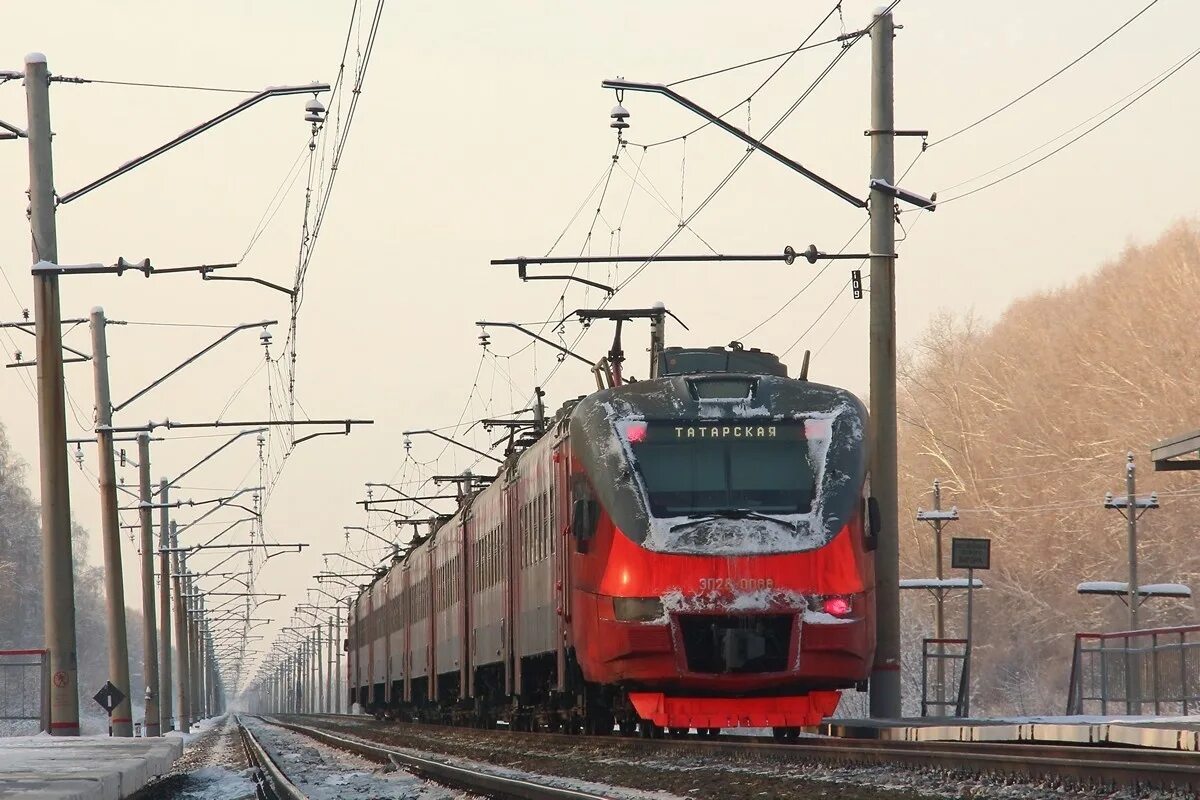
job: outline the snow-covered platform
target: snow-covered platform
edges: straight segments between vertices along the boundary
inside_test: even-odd
[[[870,738],[909,741],[1030,742],[1034,741],[1079,744],[1115,744],[1200,752],[1200,717],[1098,716],[1047,716],[1003,719],[955,719],[907,718],[895,720],[860,719],[829,719],[817,728],[820,733],[851,738]]]
[[[150,779],[167,771],[183,751],[183,740],[178,737],[150,738],[111,738],[104,736],[74,738],[39,736],[0,738],[0,799],[19,798],[23,800],[123,800],[144,786]]]

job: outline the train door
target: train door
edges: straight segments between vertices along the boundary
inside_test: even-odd
[[[402,653],[403,673],[402,696],[405,703],[412,703],[412,689],[411,630],[413,614],[412,599],[413,593],[408,559],[405,559],[401,572],[401,582],[402,590],[401,601],[403,606],[402,619],[402,632],[403,638]]]
[[[517,576],[519,570],[517,552],[519,544],[517,530],[519,520],[520,494],[516,459],[512,459],[501,468],[504,473],[502,530],[501,537],[503,546],[505,574],[503,574],[505,599],[505,692],[509,697],[520,693],[520,661],[518,643],[519,592]]]
[[[460,518],[459,539],[457,561],[457,598],[460,605],[460,629],[458,638],[460,650],[459,700],[473,696],[470,684],[470,677],[473,671],[470,644],[472,637],[471,605],[472,595],[470,583],[473,572],[471,568],[473,552],[470,531],[473,527],[472,516],[468,505]]]
[[[436,652],[436,627],[435,600],[436,572],[434,552],[437,542],[432,540],[429,547],[425,548],[425,556],[426,560],[425,571],[424,601],[428,610],[424,622],[426,633],[426,653],[427,699],[431,702],[437,702],[437,676],[435,656]]]
[[[384,586],[384,603],[380,622],[383,629],[384,649],[384,682],[383,701],[386,705],[392,702],[392,676],[393,672],[392,655],[392,638],[394,601],[392,574],[390,570],[383,580]]]
[[[551,534],[551,556],[554,566],[554,583],[556,618],[556,689],[560,692],[566,692],[568,635],[570,619],[570,572],[569,568],[570,520],[569,475],[570,463],[569,438],[565,435],[553,444],[552,475],[549,489]]]
[[[366,590],[367,602],[366,631],[367,635],[367,679],[366,704],[371,706],[374,702],[374,678],[376,678],[374,666],[374,626],[376,626],[376,607],[374,607],[374,587]]]

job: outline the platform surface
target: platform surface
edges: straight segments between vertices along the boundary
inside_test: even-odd
[[[1200,752],[1200,716],[1167,717],[1106,715],[1050,716],[986,719],[911,718],[893,719],[828,719],[818,728],[819,732],[851,738],[872,738],[909,741],[941,741],[1006,742],[1035,741],[1086,744],[1118,744]]]
[[[19,798],[23,800],[122,800],[146,785],[149,780],[167,771],[183,751],[183,739],[176,737],[155,738],[59,737],[39,736],[0,738],[0,799]]]

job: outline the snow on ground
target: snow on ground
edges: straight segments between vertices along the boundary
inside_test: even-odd
[[[397,752],[492,775],[523,780],[597,795],[614,800],[685,800],[679,796],[665,792],[653,792],[563,777],[536,774],[460,757],[389,746]],[[314,742],[299,735],[244,720],[257,736],[265,730],[260,740],[275,755],[275,751],[268,741],[288,737],[284,748],[294,748],[296,752],[284,755],[279,763],[293,780],[296,764],[303,770],[308,768],[310,757],[303,754],[305,750],[328,754],[334,761],[347,765],[357,762],[363,765],[362,769],[368,772],[379,769],[374,764]],[[345,779],[357,780],[357,773],[349,773],[326,780],[326,786],[347,787],[343,793],[319,794],[313,791],[313,783],[297,784],[299,788],[317,800],[327,800],[352,796],[357,784],[341,782]],[[430,794],[370,795],[376,797],[460,798],[469,796],[434,786]],[[374,779],[417,780],[401,771],[385,775],[373,774]],[[315,775],[318,779],[324,767],[316,764]]]
[[[205,720],[186,735],[175,730],[166,736],[184,739],[184,754],[172,766],[170,772],[158,781],[147,797],[152,799],[165,798],[172,800],[255,800],[256,789],[251,770],[245,758],[235,724],[231,717],[223,716],[215,719]]]
[[[1192,800],[1197,796],[1188,790],[1149,790],[1142,788],[1126,788],[1071,786],[1051,781],[1024,781],[1010,776],[962,773],[933,768],[905,767],[893,764],[840,766],[810,762],[795,765],[756,763],[743,764],[729,759],[716,765],[710,759],[694,756],[679,756],[670,759],[638,758],[637,764],[655,769],[688,772],[714,768],[761,777],[768,775],[826,783],[832,788],[861,787],[890,794],[919,793],[924,796],[954,800],[961,798],[984,798],[1003,800]],[[610,761],[602,758],[597,763]]]
[[[256,796],[256,786],[249,769],[235,771],[223,766],[209,766],[188,772],[187,782],[176,794],[172,795],[173,800],[254,800]]]
[[[357,756],[324,745],[306,737],[244,717],[242,722],[255,736],[293,783],[312,800],[339,800],[343,798],[358,797],[386,800],[407,800],[411,798],[423,800],[455,800],[472,796],[442,787],[400,770],[384,772],[381,766]]]

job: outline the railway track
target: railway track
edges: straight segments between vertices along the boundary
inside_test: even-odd
[[[396,766],[432,782],[483,797],[499,800],[608,800],[608,795],[596,794],[565,787],[546,784],[527,778],[519,778],[471,768],[436,758],[429,758],[314,728],[267,717],[258,717],[262,722],[305,736],[323,744],[352,753],[377,763]],[[252,762],[263,767],[272,786],[282,787],[282,792],[275,795],[279,800],[307,800],[304,794],[288,781],[275,763],[244,726],[240,726]],[[255,747],[257,752],[251,755],[249,747]]]
[[[469,730],[470,734],[518,739],[556,749],[591,746],[608,746],[616,758],[624,754],[649,754],[671,758],[694,756],[706,762],[722,759],[734,762],[754,761],[777,763],[815,762],[834,765],[900,765],[905,767],[1018,777],[1030,780],[1053,780],[1079,784],[1200,790],[1200,753],[1095,745],[1073,745],[1033,742],[1007,743],[985,742],[917,742],[811,737],[780,743],[753,737],[728,736],[715,740],[692,737],[680,739],[653,739],[573,736],[564,734]],[[359,715],[314,715],[293,718],[353,729],[366,739],[371,732],[401,731],[419,736],[436,736],[439,726],[381,722]]]
[[[247,759],[255,771],[255,782],[258,788],[258,797],[270,800],[308,800],[308,798],[288,777],[250,730],[243,725],[240,718],[234,717]]]

